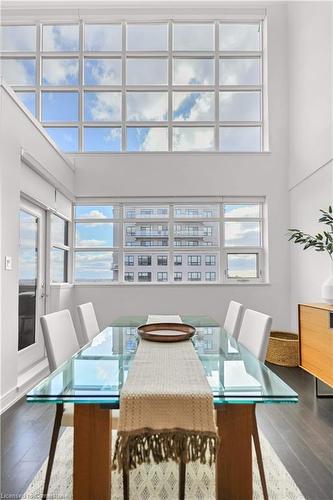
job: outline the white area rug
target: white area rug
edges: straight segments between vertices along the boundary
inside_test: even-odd
[[[178,467],[176,463],[170,462],[162,465],[143,465],[130,473],[130,497],[134,500],[178,500]],[[304,497],[265,437],[261,433],[260,438],[269,496],[269,500],[304,500]],[[59,440],[51,479],[48,497],[49,500],[63,500],[72,498],[73,432],[72,428],[67,428]],[[186,500],[215,500],[215,476],[214,467],[192,463],[187,466],[186,485]],[[23,497],[32,500],[37,500],[41,499],[46,466],[45,462],[30,485]],[[255,454],[253,454],[253,478],[254,490],[253,499],[258,500],[263,498]],[[122,475],[112,472],[112,500],[122,500]],[[114,432],[113,441],[114,443],[116,435]]]

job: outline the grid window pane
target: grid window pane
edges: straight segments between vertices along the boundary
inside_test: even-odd
[[[68,222],[61,218],[61,217],[54,215],[56,214],[51,214],[51,229],[50,234],[51,240],[51,244],[69,245],[68,244]]]
[[[227,255],[227,274],[228,278],[258,278],[258,254],[250,254],[232,253]]]
[[[112,205],[77,205],[75,208],[75,218],[91,219],[95,219],[118,218],[119,216],[119,207]]]
[[[147,205],[145,206],[124,206],[124,217],[130,219],[140,219],[144,218],[157,219],[169,218],[169,210],[168,206],[155,206]]]
[[[0,26],[1,36],[1,50],[11,52],[34,52],[36,49],[36,26],[10,26]]]
[[[34,116],[36,115],[36,96],[35,92],[16,92],[16,94],[19,99]]]
[[[43,51],[53,51],[64,52],[79,51],[79,25],[44,25],[42,29],[42,47]]]
[[[121,75],[121,71],[122,63],[120,58],[84,58],[84,81],[85,85],[120,85],[122,79]]]
[[[189,272],[187,273],[188,279],[188,281],[201,281],[202,279],[202,273],[200,272]]]
[[[76,235],[76,247],[114,247],[118,246],[119,236],[119,224],[106,222],[85,223],[76,223],[75,229]]]
[[[260,50],[260,24],[255,23],[251,24],[241,23],[220,23],[219,30],[219,40],[220,50],[225,51],[256,51]]]
[[[84,119],[87,121],[121,121],[121,92],[84,92]]]
[[[75,271],[74,273],[76,282],[110,282],[118,280],[118,252],[88,251],[77,251],[75,254]]]
[[[173,58],[173,85],[214,85],[215,66],[215,62],[213,58]]]
[[[173,120],[178,121],[214,121],[214,92],[173,92]]]
[[[132,85],[166,85],[168,81],[168,59],[158,59],[132,58],[128,58],[126,62],[127,84]]]
[[[42,85],[51,85],[55,86],[66,85],[77,85],[79,82],[79,63],[78,59],[64,59],[48,58],[50,59],[43,58],[42,65]]]
[[[163,121],[167,120],[168,114],[168,96],[167,92],[127,92],[126,102],[127,100],[127,121]]]
[[[224,204],[224,217],[227,218],[233,217],[231,218],[241,217],[239,218],[252,217],[257,218],[261,217],[261,204],[249,203],[243,204],[245,203],[234,203],[232,204]]]
[[[121,129],[116,127],[84,127],[84,152],[101,152],[105,151],[114,152],[119,152],[121,149]]]
[[[214,129],[207,127],[174,127],[172,131],[173,135],[173,151],[214,151]]]
[[[261,127],[246,127],[242,126],[236,127],[229,127],[220,127],[220,150],[227,152],[259,152],[261,149]]]
[[[50,137],[52,138],[57,145],[61,151],[68,152],[78,152],[78,127],[45,127],[45,129]]]
[[[168,246],[169,240],[169,231],[167,223],[138,223],[124,223],[124,245],[127,247],[157,247]]]
[[[262,204],[258,201],[245,201],[241,199],[237,202],[213,203],[199,203],[183,204],[181,200],[161,205],[146,203],[138,204],[80,205],[75,208],[75,255],[82,254],[83,262],[88,263],[84,256],[92,255],[99,261],[105,262],[105,258],[100,258],[103,254],[110,255],[112,248],[120,244],[119,238],[122,233],[124,249],[116,252],[117,261],[112,263],[113,279],[118,279],[118,256],[123,260],[123,273],[121,280],[127,282],[153,282],[182,281],[215,282],[220,279],[220,224],[224,222],[223,243],[226,262],[223,277],[230,278],[259,278],[259,258],[261,268],[262,238]],[[56,226],[51,232],[51,239],[61,245],[64,240],[64,221],[54,215]],[[170,215],[174,225],[170,238]],[[103,275],[101,280],[112,279]],[[223,218],[219,219],[221,215],[220,209],[223,209]],[[80,281],[85,281],[81,272]],[[103,263],[101,268],[105,273],[105,267]],[[88,281],[94,278],[87,276]],[[171,245],[175,250],[170,250]],[[114,221],[108,219],[119,219]]]
[[[67,281],[67,265],[68,251],[57,248],[52,248],[51,251],[50,274],[50,278],[52,283],[62,283]]]
[[[45,122],[59,122],[78,121],[78,92],[42,92],[42,121]]]
[[[187,221],[185,222],[177,222],[174,226],[174,245],[178,247],[192,247],[219,246],[219,222],[206,222],[202,221],[198,222]]]
[[[258,58],[221,58],[219,61],[219,65],[220,85],[259,85],[261,82],[261,60]]]
[[[166,127],[127,127],[127,151],[168,151],[168,133]]]
[[[231,222],[227,221],[229,222],[225,222],[225,246],[261,246],[261,226],[260,222],[236,221]]]
[[[214,50],[214,23],[207,24],[175,23],[173,26],[173,50],[180,51],[210,51]]]
[[[220,116],[220,121],[260,121],[261,111],[261,93],[252,91],[238,92],[240,91],[222,91],[219,96]]]
[[[168,51],[168,24],[127,24],[127,51]]]
[[[36,81],[36,59],[9,59],[5,58],[1,60],[1,73],[7,84],[12,85],[35,85]]]
[[[120,51],[122,48],[122,28],[121,24],[108,25],[98,24],[95,25],[91,24],[85,24],[84,29],[84,51],[92,51],[96,52],[101,51]]]
[[[174,218],[186,219],[189,218],[203,218],[203,219],[219,217],[219,206],[215,204],[211,204],[203,205],[198,204],[188,205],[176,204],[174,207]]]

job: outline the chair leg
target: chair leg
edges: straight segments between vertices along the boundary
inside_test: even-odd
[[[129,500],[129,471],[128,471],[123,468],[123,500]]]
[[[255,448],[258,466],[261,482],[263,493],[264,500],[268,500],[268,493],[265,475],[263,462],[260,443],[257,423],[255,411],[255,405],[254,405],[253,428],[252,432]]]
[[[179,464],[179,500],[185,500],[185,491],[186,473],[186,464],[182,459]]]
[[[46,500],[48,491],[51,474],[56,450],[57,442],[61,425],[61,422],[63,414],[64,408],[63,404],[56,404],[56,412],[53,429],[50,448],[48,461],[47,468],[44,485],[42,498]]]

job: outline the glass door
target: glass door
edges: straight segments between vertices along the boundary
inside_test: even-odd
[[[18,339],[19,363],[19,372],[22,373],[44,358],[44,344],[42,338],[39,319],[45,312],[45,248],[46,244],[45,221],[45,211],[38,207],[26,201],[22,201],[19,217],[19,226],[20,230],[19,239],[19,276]]]

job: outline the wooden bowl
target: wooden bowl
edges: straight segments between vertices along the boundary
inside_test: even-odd
[[[151,341],[160,342],[177,342],[187,340],[191,338],[194,334],[196,330],[193,326],[187,324],[181,323],[152,323],[139,326],[137,330],[142,339]]]

